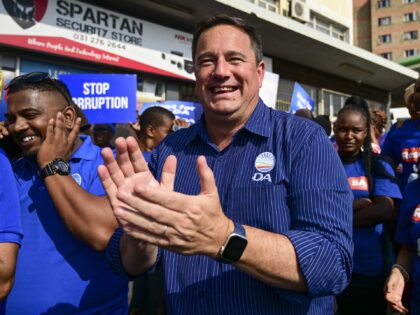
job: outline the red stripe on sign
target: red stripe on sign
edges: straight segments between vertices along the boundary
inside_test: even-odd
[[[352,190],[355,190],[368,191],[368,182],[366,177],[364,176],[360,176],[362,177],[349,177],[348,180],[350,186]]]
[[[130,59],[102,50],[64,38],[59,37],[41,36],[11,35],[0,34],[0,43],[29,49],[64,56],[90,61],[122,67],[177,78],[191,80],[190,78],[158,68]]]

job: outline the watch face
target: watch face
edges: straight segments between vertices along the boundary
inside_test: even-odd
[[[247,239],[240,235],[231,235],[231,236],[223,252],[223,258],[229,261],[233,261],[234,262],[239,260],[243,253],[247,245]]]
[[[57,160],[56,163],[57,170],[60,175],[68,175],[70,172],[70,168],[68,163],[63,160]]]

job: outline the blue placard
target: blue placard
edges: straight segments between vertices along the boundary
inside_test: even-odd
[[[297,110],[302,109],[307,109],[313,112],[314,112],[315,104],[314,100],[311,97],[302,86],[295,82],[290,108],[290,113],[294,114]]]
[[[167,109],[173,113],[177,118],[181,118],[185,120],[190,124],[194,124],[201,116],[203,110],[201,104],[195,102],[173,101],[166,101],[164,102],[148,102],[144,103],[140,111],[140,115],[145,110],[150,107],[156,106],[160,106]]]
[[[71,92],[73,100],[84,112],[89,122],[93,124],[106,123],[128,123],[136,120],[136,92],[137,80],[136,75],[116,74],[66,74],[59,75],[59,79],[65,83]]]

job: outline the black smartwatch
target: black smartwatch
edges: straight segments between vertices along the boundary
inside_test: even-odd
[[[70,167],[69,163],[64,160],[60,158],[56,158],[58,159],[55,159],[49,163],[43,168],[41,170],[40,174],[43,179],[47,177],[55,174],[64,175],[69,175],[71,170]]]
[[[246,247],[248,242],[246,236],[246,231],[242,225],[234,222],[234,230],[228,237],[223,245],[220,250],[220,259],[222,262],[231,263],[238,261],[241,257]]]

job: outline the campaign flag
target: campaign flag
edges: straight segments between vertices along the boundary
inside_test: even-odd
[[[201,116],[202,112],[202,107],[200,103],[193,102],[175,101],[165,101],[163,102],[148,102],[144,103],[140,111],[140,115],[145,109],[155,106],[159,106],[165,108],[173,113],[177,118],[181,118],[185,120],[190,124],[194,124]]]
[[[300,109],[307,109],[313,112],[315,107],[315,102],[302,86],[295,82],[290,108],[290,113],[294,114],[294,113]]]
[[[136,120],[136,99],[137,79],[136,75],[120,74],[63,74],[58,76],[67,86],[71,92],[74,103],[82,109],[90,123],[94,124],[105,123],[128,123]]]

